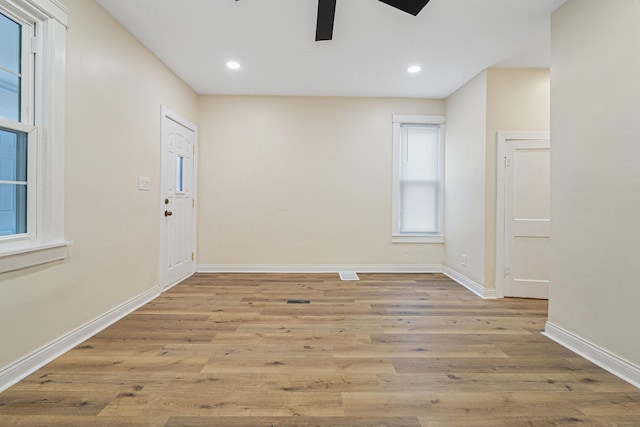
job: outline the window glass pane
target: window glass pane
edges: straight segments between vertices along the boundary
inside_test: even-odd
[[[438,156],[439,134],[439,128],[431,126],[406,125],[402,127],[402,148],[401,179],[412,180],[438,180]]]
[[[437,185],[435,183],[415,182],[401,182],[400,233],[438,233],[438,208],[439,194]]]
[[[4,68],[16,74],[20,74],[20,44],[21,26],[4,15],[0,14],[0,39],[3,43],[0,43],[0,67]]]
[[[177,166],[176,170],[177,170],[176,192],[184,192],[184,157],[180,156],[177,156]]]
[[[24,133],[0,129],[0,236],[26,233],[27,215],[27,137]]]
[[[0,116],[16,121],[20,121],[20,112],[21,108],[20,101],[20,77],[0,69]]]
[[[21,121],[20,114],[21,107],[20,105],[21,63],[21,26],[4,15],[0,14],[0,116],[17,121]]]
[[[27,213],[27,186],[22,184],[0,184],[0,236],[4,236],[18,234],[26,233]]]
[[[400,190],[400,201],[399,232],[404,233],[439,233],[439,226],[440,177],[439,162],[440,126],[431,125],[401,125]]]
[[[26,134],[21,132],[9,131],[0,129],[0,181],[27,182],[27,153]]]

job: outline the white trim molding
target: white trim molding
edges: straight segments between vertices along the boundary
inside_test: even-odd
[[[68,28],[68,9],[57,0],[24,0],[25,3],[30,4],[33,8],[50,17],[56,20],[65,27]],[[16,0],[7,0],[10,2],[16,3]]]
[[[442,266],[442,272],[447,276],[458,283],[466,288],[478,296],[484,299],[496,299],[496,291],[493,289],[487,289],[482,285],[467,277],[452,268],[447,266]]]
[[[634,364],[583,338],[551,322],[547,321],[543,335],[563,346],[571,350],[602,368],[624,380],[636,387],[640,388],[640,366]]]
[[[60,356],[144,305],[159,296],[161,292],[159,285],[155,285],[151,289],[103,314],[95,319],[67,333],[14,363],[0,370],[0,393]]]
[[[444,235],[431,235],[427,236],[409,235],[392,235],[392,243],[403,243],[426,244],[441,244],[445,243],[445,239]]]
[[[161,290],[162,293],[166,292],[179,284],[193,276],[197,272],[193,272],[182,278],[163,287]]]
[[[166,117],[174,121],[182,126],[187,128],[195,133],[198,132],[198,128],[196,124],[181,116],[165,105],[161,105],[161,111],[162,117]]]
[[[55,261],[64,260],[67,256],[67,246],[72,242],[63,242],[47,244],[39,246],[32,246],[7,253],[3,253],[0,257],[0,273],[3,273],[18,270],[35,266]]]
[[[197,273],[334,273],[338,274],[342,271],[350,271],[360,273],[442,273],[483,299],[496,299],[495,290],[486,288],[449,267],[436,264],[425,265],[415,264],[397,264],[393,265],[375,264],[354,265],[334,264],[294,264],[282,265],[260,264],[253,265],[245,264],[202,264],[197,266]]]
[[[399,265],[366,264],[362,265],[324,264],[295,264],[281,265],[259,264],[254,265],[240,264],[206,264],[197,266],[198,273],[338,273],[341,271],[351,271],[359,273],[442,273],[442,265],[397,264]]]
[[[394,114],[392,117],[392,122],[395,123],[425,124],[442,124],[446,123],[446,116],[436,115],[402,115]]]

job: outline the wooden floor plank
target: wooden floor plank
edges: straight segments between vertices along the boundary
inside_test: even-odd
[[[339,427],[421,427],[420,421],[415,417],[399,417],[395,418],[387,417],[318,417],[297,416],[293,417],[171,417],[165,426],[168,427],[322,427],[326,426]]]
[[[407,427],[464,426],[468,427],[571,426],[640,426],[640,391],[541,335],[547,315],[547,302],[521,299],[482,300],[441,274],[360,274],[361,281],[341,282],[336,274],[197,274],[0,394],[0,426],[111,426],[340,427],[402,426]],[[288,298],[309,300],[311,304],[287,305]]]

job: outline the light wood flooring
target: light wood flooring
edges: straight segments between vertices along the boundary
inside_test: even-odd
[[[361,427],[368,426],[640,426],[640,390],[622,381],[541,335],[548,312],[546,301],[512,299],[483,301],[442,275],[398,275],[360,274],[361,280],[341,282],[335,274],[302,275],[216,274],[192,277],[27,378],[0,395],[0,426],[181,426],[270,427],[321,426]],[[310,299],[310,305],[287,305],[287,299]]]

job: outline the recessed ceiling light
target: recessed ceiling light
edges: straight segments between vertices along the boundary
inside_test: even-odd
[[[226,64],[227,67],[232,70],[238,70],[242,67],[241,66],[238,62],[234,61],[228,61]]]
[[[414,65],[407,68],[407,72],[411,74],[415,74],[421,71],[422,69],[422,67],[418,65]]]

